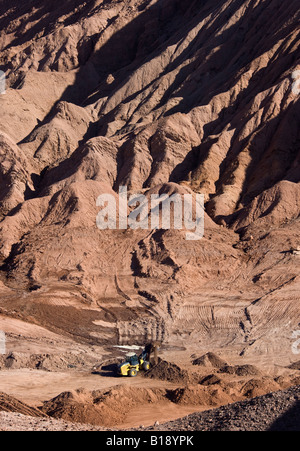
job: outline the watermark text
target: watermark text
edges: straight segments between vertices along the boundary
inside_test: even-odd
[[[292,345],[292,353],[295,355],[299,355],[300,353],[300,330],[296,330],[298,331],[294,331],[292,335],[292,339],[296,339]]]
[[[100,230],[125,230],[129,228],[133,230],[141,229],[146,230],[186,230],[186,240],[199,240],[203,238],[204,234],[204,195],[200,194],[175,194],[171,195],[165,194],[153,194],[148,197],[143,194],[135,194],[128,196],[127,187],[123,186],[119,190],[119,197],[109,194],[101,194],[97,200],[97,206],[101,208],[96,220],[97,226]]]
[[[6,354],[6,337],[4,332],[0,330],[0,355],[2,355]]]
[[[6,77],[4,72],[0,70],[0,95],[2,95],[6,94]]]

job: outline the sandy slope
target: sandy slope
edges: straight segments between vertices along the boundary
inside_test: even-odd
[[[299,387],[284,391],[273,393],[247,401],[237,403],[227,406],[197,414],[193,414],[175,421],[153,426],[148,428],[142,428],[134,429],[134,431],[155,431],[156,434],[160,431],[270,431],[299,432],[300,427],[299,420]],[[32,417],[16,413],[0,412],[1,425],[0,430],[7,431],[100,431],[105,429],[85,424],[71,423],[60,420]]]

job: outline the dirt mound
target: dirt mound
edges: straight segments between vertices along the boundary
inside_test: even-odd
[[[295,376],[291,375],[291,376],[286,375],[284,376],[280,376],[274,379],[277,384],[279,384],[282,389],[287,389],[294,386],[300,386],[300,376]]]
[[[208,375],[203,377],[199,379],[199,384],[206,386],[215,385],[221,384],[222,380],[221,378],[214,374],[210,375]]]
[[[246,364],[247,365],[240,365],[232,366],[228,365],[221,368],[220,368],[219,372],[242,377],[253,376],[261,376],[262,372],[256,367],[254,365],[250,365]]]
[[[233,402],[233,394],[230,395],[224,390],[220,387],[208,387],[191,386],[184,388],[179,388],[173,391],[168,391],[168,396],[171,401],[177,404],[181,404],[210,407],[211,406],[218,406],[231,403]]]
[[[155,379],[157,379],[180,384],[186,384],[191,381],[192,377],[187,370],[181,368],[177,365],[173,363],[160,359],[159,363],[151,368],[150,370],[145,373],[145,377]]]
[[[225,361],[215,354],[211,352],[209,352],[204,355],[198,358],[196,358],[192,361],[193,365],[195,365],[207,368],[207,367],[220,368],[227,366],[227,364]]]
[[[252,376],[261,376],[262,374],[258,368],[253,365],[246,364],[244,365],[231,365],[212,352],[209,352],[202,356],[193,360],[192,361],[193,365],[199,366],[203,368],[207,368],[216,369],[218,373],[221,373],[243,377]]]
[[[31,407],[15,398],[4,393],[0,392],[0,411],[18,413],[34,417],[46,417],[46,416],[43,412],[38,409]]]
[[[241,391],[243,395],[249,398],[253,398],[258,396],[265,395],[263,394],[274,392],[281,389],[281,386],[273,379],[269,377],[264,377],[260,379],[252,379],[249,381],[243,386]]]
[[[299,370],[300,372],[300,361],[296,362],[288,366],[288,368],[294,370]]]
[[[204,412],[192,414],[180,419],[153,427],[146,430],[165,431],[286,431],[299,431],[300,403],[300,386],[288,390],[272,393],[250,400],[239,402],[226,406]]]
[[[196,413],[165,423],[145,428],[132,429],[136,431],[188,431],[192,432],[199,431],[291,431],[299,432],[299,428],[300,406],[299,402],[300,396],[300,387],[295,387],[290,389],[269,394],[250,400],[236,402],[233,404],[211,409],[204,412]],[[76,424],[50,418],[46,418],[31,417],[9,412],[0,412],[1,431],[26,431],[30,430],[39,431],[89,431],[104,430],[98,427],[76,423]]]
[[[185,406],[194,406],[199,408],[219,406],[230,403],[238,399],[242,399],[242,395],[231,389],[219,386],[210,386],[191,385],[174,389],[160,389],[156,388],[146,389],[138,387],[133,387],[117,386],[107,390],[89,391],[82,389],[63,393],[56,397],[48,401],[44,402],[42,410],[51,417],[68,421],[90,424],[105,427],[112,427],[116,425],[120,425],[126,421],[127,416],[135,409],[147,408],[148,405],[166,406],[170,403]]]
[[[49,401],[44,402],[42,410],[49,416],[69,421],[110,427],[114,425],[121,424],[126,419],[126,415],[133,409],[144,404],[155,404],[166,400],[164,390],[154,389],[146,389],[117,386],[112,389],[92,392],[82,389],[63,393]]]
[[[120,421],[121,415],[117,412],[110,411],[110,409],[105,408],[99,409],[94,403],[94,399],[91,393],[83,389],[75,391],[63,393],[51,400],[44,403],[43,410],[48,415],[55,418],[79,423],[98,424],[102,425],[103,424],[111,425],[115,421]],[[110,415],[108,417],[108,410]]]

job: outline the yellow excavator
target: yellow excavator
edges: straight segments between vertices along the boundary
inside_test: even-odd
[[[126,356],[126,361],[118,365],[118,374],[122,376],[128,376],[133,377],[137,376],[138,372],[142,370],[147,372],[153,364],[157,366],[158,360],[158,352],[159,346],[157,342],[151,343],[145,346],[144,350],[142,352],[139,356],[135,353],[128,353]],[[151,355],[154,354],[154,358],[151,363]]]

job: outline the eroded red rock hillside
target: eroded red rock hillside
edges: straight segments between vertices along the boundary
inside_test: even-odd
[[[292,333],[299,328],[300,259],[299,255],[300,171],[299,132],[300,96],[295,75],[300,68],[299,33],[299,2],[275,0],[157,0],[29,1],[0,0],[0,67],[7,75],[7,91],[0,98],[1,116],[0,133],[0,226],[1,280],[0,313],[6,317],[22,320],[83,343],[110,344],[140,344],[153,339],[189,349],[216,350],[221,348],[238,355],[285,364],[292,361]],[[187,241],[183,230],[119,230],[101,231],[96,227],[97,197],[102,193],[118,194],[119,187],[125,185],[133,193],[203,193],[206,204],[205,237],[199,241]]]

